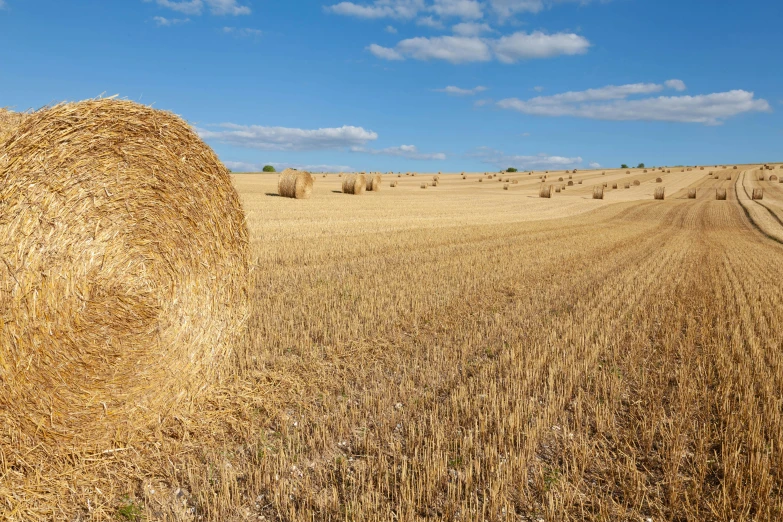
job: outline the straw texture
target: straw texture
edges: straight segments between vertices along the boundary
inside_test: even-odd
[[[381,187],[382,179],[380,175],[376,174],[371,174],[366,177],[366,190],[375,192],[380,191]]]
[[[99,99],[48,107],[28,116],[0,146],[0,281],[0,425],[22,436],[34,436],[39,441],[68,439],[71,443],[89,442],[152,422],[211,384],[239,340],[246,320],[249,240],[243,211],[227,170],[185,121],[175,115],[127,101]]]
[[[343,193],[357,195],[362,194],[366,188],[366,176],[363,174],[350,174],[343,179],[342,188]]]

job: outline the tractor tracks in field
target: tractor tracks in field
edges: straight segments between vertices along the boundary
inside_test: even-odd
[[[735,191],[738,201],[750,223],[763,235],[779,244],[783,244],[783,220],[769,207],[761,201],[752,199],[745,185],[745,178],[748,171],[743,171],[737,178],[735,185]],[[768,214],[772,221],[761,219],[752,209],[757,208],[765,218]]]

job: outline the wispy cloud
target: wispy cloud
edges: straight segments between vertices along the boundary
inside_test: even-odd
[[[394,27],[390,25],[388,25],[385,29],[386,32],[392,34],[397,34],[398,32],[398,30]]]
[[[293,151],[336,149],[359,146],[363,145],[378,138],[377,133],[353,126],[344,126],[336,128],[307,129],[250,125],[239,125],[231,123],[223,123],[218,125],[211,126],[214,130],[209,129],[197,128],[197,132],[202,139],[231,145],[239,147],[266,150]]]
[[[169,19],[164,17],[158,16],[154,16],[153,20],[158,27],[166,27],[170,26],[183,24],[191,21],[189,18],[179,19]]]
[[[439,20],[435,20],[432,16],[427,16],[419,19],[416,21],[416,25],[428,27],[435,29],[443,29],[444,27],[443,23]]]
[[[442,89],[435,89],[434,92],[441,92],[446,93],[451,95],[462,96],[471,96],[487,90],[487,88],[482,86],[478,86],[474,88],[470,89],[465,89],[454,86],[448,86]]]
[[[498,107],[538,116],[568,116],[604,120],[638,120],[698,123],[709,125],[720,125],[725,119],[747,112],[768,112],[772,110],[767,100],[754,98],[754,93],[741,90],[693,96],[665,96],[627,99],[636,95],[645,95],[662,91],[664,86],[677,90],[684,88],[684,83],[679,80],[671,80],[662,84],[632,84],[564,93],[551,96],[540,96],[525,100],[510,98],[497,102]]]
[[[590,168],[595,169],[601,168],[601,166],[599,163],[595,162],[590,162],[589,165]]]
[[[682,80],[681,80],[676,79],[666,80],[665,85],[666,87],[671,88],[678,91],[685,91],[687,88],[685,84]]]
[[[445,160],[447,156],[443,153],[425,153],[419,152],[416,146],[412,145],[402,145],[398,147],[392,147],[381,149],[371,149],[364,147],[352,147],[350,152],[363,153],[375,155],[384,155],[400,157],[416,160]]]
[[[513,167],[522,170],[555,169],[580,166],[584,160],[580,157],[570,157],[549,155],[544,153],[533,155],[510,155],[498,150],[488,147],[480,147],[475,151],[467,156],[476,158],[486,164],[492,165],[498,168],[502,168]]]
[[[153,2],[162,7],[187,15],[201,15],[204,11],[206,7],[212,15],[230,15],[235,16],[251,14],[251,9],[247,6],[241,5],[235,0],[142,0],[145,2]]]
[[[487,32],[493,32],[493,30],[487,23],[463,22],[452,26],[453,33],[462,36],[477,36]]]
[[[513,63],[521,60],[553,57],[559,55],[585,54],[591,45],[585,37],[574,34],[564,33],[548,34],[538,31],[531,33],[519,32],[496,39],[460,36],[419,37],[402,40],[393,49],[374,44],[368,48],[379,58],[398,60],[408,58],[420,60],[445,60],[453,63],[482,62],[490,61],[493,57],[504,63]]]
[[[257,38],[263,35],[263,31],[258,29],[248,28],[227,27],[229,26],[223,28],[223,32],[241,38]]]
[[[278,171],[288,168],[292,168],[300,170],[305,170],[311,172],[328,172],[355,171],[353,167],[346,165],[314,164],[304,164],[284,162],[276,162],[256,163],[236,161],[224,161],[225,166],[234,172],[261,172],[264,166],[269,165],[273,166]]]

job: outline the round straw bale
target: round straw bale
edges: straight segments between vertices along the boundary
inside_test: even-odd
[[[144,427],[173,411],[182,416],[185,403],[219,377],[242,338],[248,313],[249,239],[241,203],[225,166],[187,123],[175,115],[128,101],[98,99],[43,108],[24,119],[0,157],[0,259],[0,315],[0,425],[43,442],[68,440],[69,445],[102,444],[106,438]]]
[[[716,190],[716,200],[726,200],[727,198],[727,190],[724,188],[720,188]]]
[[[573,186],[574,184],[572,180],[569,180],[567,184],[569,186]]]
[[[569,175],[568,178],[569,179],[573,179],[573,175]]]
[[[507,184],[505,184],[503,188],[505,189],[503,190],[509,190],[509,185]]]
[[[599,185],[593,188],[593,193],[592,198],[595,199],[603,199],[604,195],[604,187]]]
[[[734,168],[732,169],[737,170],[738,167],[736,165],[732,167]]]
[[[618,188],[618,184],[617,183],[613,183],[612,188],[612,189],[616,189]]]
[[[433,181],[439,181],[439,175],[435,175],[434,177],[433,175]]]
[[[559,177],[558,180],[560,182],[564,181],[564,178],[563,177]]]
[[[278,194],[283,197],[299,199],[307,199],[311,196],[313,187],[313,178],[311,174],[305,171],[300,171],[288,168],[281,172],[278,179]]]
[[[511,181],[513,182],[510,183],[514,184],[518,184],[519,182],[519,180],[515,180],[517,179]]]
[[[479,182],[483,182],[483,178],[479,178],[478,181]]]
[[[634,180],[633,183],[634,186],[639,186],[641,182],[638,180]]]
[[[695,189],[689,189],[688,194],[688,198],[691,199],[696,199],[697,194],[697,190]]]
[[[763,189],[759,188],[754,188],[752,194],[752,199],[755,200],[762,200],[763,198]]]
[[[366,176],[363,174],[350,174],[343,180],[342,187],[343,193],[357,195],[362,194],[366,188]]]
[[[659,187],[655,189],[654,195],[654,199],[658,200],[662,200],[665,199],[665,187]]]
[[[366,191],[372,191],[376,192],[380,191],[382,180],[380,174],[372,174],[366,177]]]
[[[769,180],[770,182],[779,180],[778,179],[778,176],[773,174],[769,176]]]
[[[660,183],[662,182],[662,178],[659,177],[655,179],[656,183]]]
[[[397,187],[398,183],[397,181],[394,181],[390,183],[390,187],[394,188]]]
[[[561,187],[557,186],[556,188],[555,186],[555,191],[556,193],[560,193],[561,191]]]
[[[578,183],[579,184],[583,184],[583,180],[579,180]]]
[[[422,189],[426,189],[427,187],[427,183],[421,183],[420,188]]]
[[[542,198],[551,198],[551,186],[549,185],[541,185],[541,186],[539,190],[539,197]]]
[[[630,170],[628,170],[627,169],[626,174],[630,174]]]
[[[626,189],[629,189],[630,187],[630,183],[626,182],[624,185],[625,190]]]

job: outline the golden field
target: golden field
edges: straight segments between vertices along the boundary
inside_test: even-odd
[[[311,200],[278,198],[276,174],[237,174],[232,179],[242,199],[252,242],[254,288],[246,348],[235,356],[232,374],[187,411],[162,418],[155,428],[89,451],[64,448],[55,454],[6,442],[0,445],[0,518],[5,520],[400,521],[599,521],[770,521],[783,519],[783,283],[779,276],[783,250],[783,184],[767,178],[783,171],[731,166],[692,169],[549,172],[546,184],[571,186],[547,199],[537,197],[543,172],[507,174],[491,179],[478,173],[440,175],[440,185],[420,189],[433,175],[384,175],[381,191],[355,196],[340,193],[341,177],[317,175]],[[608,183],[603,200],[592,200],[593,186]],[[728,189],[727,201],[715,201],[716,188]],[[667,188],[665,201],[652,200],[659,186]],[[751,200],[753,188],[764,188],[763,201]]]

